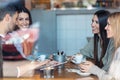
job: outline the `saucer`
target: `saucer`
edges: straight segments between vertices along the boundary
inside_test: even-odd
[[[69,72],[74,72],[82,76],[88,76],[92,73],[84,73],[77,69],[65,69]]]
[[[88,76],[92,73],[84,73],[80,71],[76,73],[82,76]]]

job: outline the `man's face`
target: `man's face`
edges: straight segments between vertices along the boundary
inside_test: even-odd
[[[8,32],[10,31],[14,31],[13,30],[15,26],[17,17],[18,17],[18,13],[16,12],[11,18],[10,16],[10,20],[8,26]]]

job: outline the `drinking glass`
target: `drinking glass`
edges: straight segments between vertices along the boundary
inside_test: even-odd
[[[46,68],[43,70],[44,78],[54,78],[54,68],[53,68],[50,67]]]

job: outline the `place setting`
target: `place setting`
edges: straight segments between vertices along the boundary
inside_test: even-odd
[[[56,70],[56,69],[61,69],[64,68],[64,64],[66,64],[68,61],[66,60],[66,54],[63,51],[62,52],[58,52],[53,54],[53,59],[50,59],[50,62],[48,64],[46,64],[40,67],[39,70],[40,70],[40,74],[43,78],[54,78],[54,70]],[[41,58],[41,57],[40,58]],[[40,59],[41,60],[41,59]],[[42,60],[43,60],[43,59]]]
[[[50,58],[50,62],[48,64],[42,65],[44,66],[39,67],[40,75],[42,78],[54,78],[55,77],[55,73],[56,74],[62,74],[62,72],[69,73],[67,74],[75,73],[81,76],[89,76],[92,74],[88,73],[81,72],[78,66],[80,63],[84,63],[86,60],[86,58],[81,54],[76,54],[72,56],[72,58],[68,56],[66,56],[66,55],[63,51],[58,53],[53,53],[53,59],[51,60]],[[46,60],[46,56],[42,55],[41,55],[37,61],[42,61]],[[56,75],[58,76],[60,75]],[[73,66],[75,67],[72,67]]]
[[[83,63],[87,60],[86,59],[83,55],[78,53],[78,54],[73,55],[71,61],[75,66],[75,68],[67,68],[65,69],[69,72],[73,72],[76,73],[81,76],[90,76],[91,73],[87,73],[80,71],[79,67],[77,66],[81,63]]]

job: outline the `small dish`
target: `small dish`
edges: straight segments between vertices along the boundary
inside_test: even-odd
[[[92,73],[84,73],[80,71],[76,73],[82,76],[88,76]]]
[[[65,69],[69,72],[74,72],[82,76],[88,76],[92,73],[84,73],[77,69]]]

